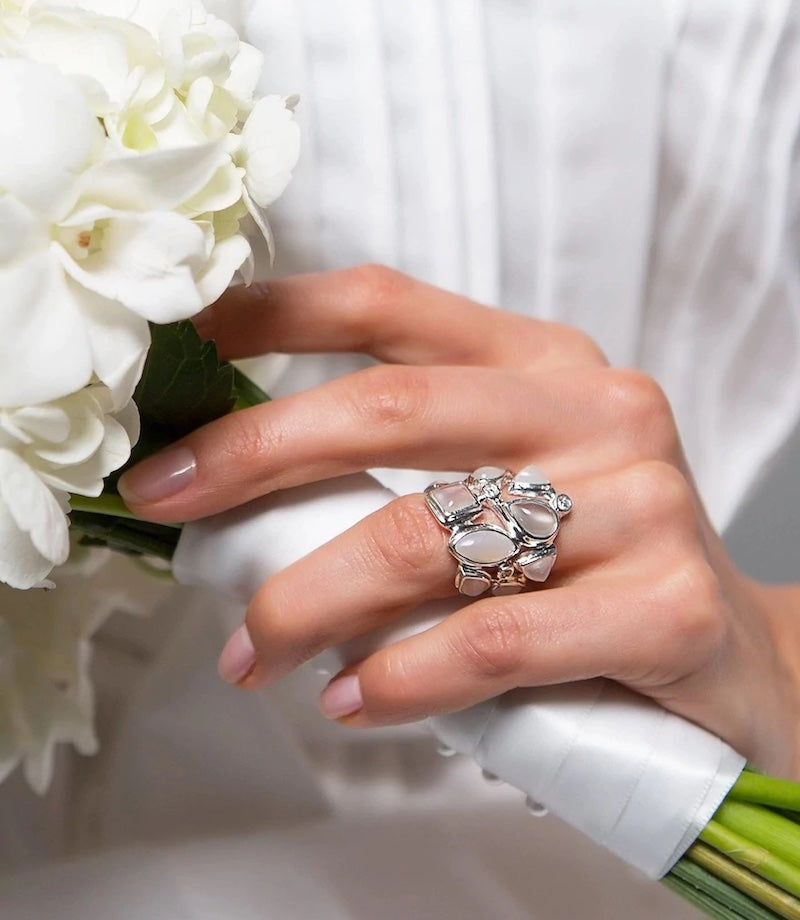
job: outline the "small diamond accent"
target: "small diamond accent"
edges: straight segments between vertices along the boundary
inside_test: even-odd
[[[557,496],[556,502],[557,510],[563,514],[567,513],[573,508],[573,503],[571,499],[568,495],[562,493]]]

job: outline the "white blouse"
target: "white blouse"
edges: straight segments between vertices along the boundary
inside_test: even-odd
[[[726,527],[749,487],[793,429],[800,412],[800,314],[796,135],[800,119],[800,5],[786,0],[585,0],[250,0],[237,8],[248,37],[267,54],[263,90],[300,94],[305,147],[296,178],[274,211],[280,272],[339,267],[366,261],[382,262],[489,304],[580,326],[598,341],[614,364],[641,367],[659,379],[672,401],[689,457],[716,525]],[[352,367],[349,360],[302,359],[278,391],[294,389]]]

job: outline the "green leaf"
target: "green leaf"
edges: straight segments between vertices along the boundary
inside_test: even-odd
[[[205,424],[228,413],[235,404],[234,370],[231,365],[219,361],[215,343],[202,341],[191,322],[184,321],[171,324],[151,326],[152,343],[143,375],[134,395],[142,421],[143,441],[156,447],[185,435]]]
[[[151,325],[152,342],[143,374],[134,395],[141,419],[141,435],[126,465],[106,478],[103,496],[90,500],[73,495],[71,522],[84,541],[93,545],[106,545],[121,552],[156,556],[166,560],[171,559],[180,531],[174,526],[153,525],[133,518],[117,495],[117,482],[123,472],[138,462],[198,428],[237,409],[251,407],[267,400],[268,396],[233,365],[219,361],[215,344],[201,340],[191,322],[185,321],[166,325]]]

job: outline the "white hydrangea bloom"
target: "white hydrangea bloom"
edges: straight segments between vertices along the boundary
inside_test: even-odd
[[[263,210],[284,189],[298,157],[300,132],[284,100],[270,96],[253,105],[253,93],[262,62],[259,52],[239,40],[233,29],[192,0],[163,4],[158,0],[35,0],[18,8],[14,0],[0,0],[10,11],[0,16],[0,227],[0,290],[9,292],[10,307],[0,319],[0,406],[50,400],[85,385],[93,372],[117,393],[138,379],[149,342],[148,321],[163,323],[190,317],[220,296],[239,268],[249,281],[252,252],[239,224],[249,210],[272,246]],[[12,347],[18,363],[6,360]]]
[[[30,784],[42,792],[49,782],[55,743],[69,741],[86,754],[97,748],[92,725],[93,696],[88,674],[89,638],[114,604],[110,584],[59,577],[60,591],[21,594],[11,589],[38,587],[69,556],[68,495],[99,496],[106,476],[126,462],[138,434],[138,416],[130,400],[150,345],[149,322],[165,323],[190,317],[220,296],[238,269],[249,281],[253,254],[240,225],[250,212],[273,250],[264,210],[283,191],[299,156],[299,132],[292,113],[293,103],[276,96],[254,101],[263,56],[195,0],[0,0],[0,495],[0,781],[22,761]]]
[[[82,754],[91,755],[99,748],[94,728],[94,694],[90,672],[92,649],[91,637],[113,611],[143,614],[162,601],[171,587],[162,581],[136,572],[129,559],[107,551],[73,546],[69,563],[53,572],[59,588],[54,591],[39,590],[22,592],[0,585],[0,781],[21,764],[28,782],[39,794],[45,792],[51,781],[56,744],[70,743]]]
[[[0,405],[29,405],[59,397],[85,386],[94,373],[116,393],[130,392],[139,376],[149,342],[147,320],[167,322],[193,315],[205,304],[210,293],[204,289],[214,240],[210,229],[170,210],[203,189],[225,155],[216,144],[187,150],[103,159],[106,144],[101,125],[88,108],[79,88],[51,67],[22,60],[0,59],[0,291],[4,300],[0,324]]]
[[[35,791],[44,792],[51,780],[55,745],[60,742],[72,743],[82,754],[92,754],[98,749],[93,727],[94,707],[93,688],[87,671],[91,651],[89,638],[105,617],[108,607],[94,604],[85,591],[35,591],[22,594],[0,584],[0,782],[20,763],[24,761],[26,778]]]
[[[0,581],[12,587],[24,589],[41,584],[54,566],[64,563],[69,553],[68,512],[68,493],[97,497],[102,491],[104,478],[127,461],[138,434],[138,416],[132,403],[117,412],[110,392],[104,385],[94,384],[59,400],[27,407],[0,408]]]

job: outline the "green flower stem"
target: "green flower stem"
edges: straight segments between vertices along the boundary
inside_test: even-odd
[[[704,868],[685,859],[680,861],[662,881],[667,886],[693,904],[709,916],[723,920],[778,920],[780,915],[761,905],[729,884],[716,877]]]
[[[800,783],[774,778],[746,770],[741,775],[730,791],[727,800],[732,801],[748,802],[796,811],[800,811]]]
[[[118,494],[105,492],[97,497],[89,497],[72,494],[70,498],[70,506],[73,511],[83,512],[136,521],[140,520],[131,512]],[[182,526],[181,524],[162,524],[158,526],[174,528],[180,530]]]
[[[716,819],[712,819],[700,835],[700,839],[736,862],[793,894],[800,896],[800,869],[770,852],[761,846],[719,823]]]
[[[717,878],[721,879],[773,911],[786,920],[800,920],[800,900],[735,863],[710,847],[702,843],[696,843],[685,854],[686,858],[705,869]]]
[[[769,851],[773,855],[797,867],[800,874],[800,826],[788,819],[762,806],[744,802],[724,801],[714,816],[714,820],[721,825]]]
[[[135,515],[131,512],[117,494],[104,492],[99,497],[90,497],[72,494],[69,499],[72,510],[105,515],[130,519],[136,519]]]
[[[82,535],[90,545],[104,545],[121,552],[152,556],[171,562],[180,534],[180,528],[154,524],[134,519],[127,520],[104,514],[96,514],[73,510],[70,516],[70,528]]]

